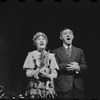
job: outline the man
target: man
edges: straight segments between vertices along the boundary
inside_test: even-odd
[[[73,31],[67,28],[66,28],[60,32],[60,39],[62,40],[63,44],[64,45],[60,47],[53,51],[55,54],[56,59],[59,67],[58,76],[56,80],[55,81],[55,88],[59,99],[60,98],[70,98],[77,99],[84,98],[84,89],[82,79],[82,75],[87,69],[86,61],[85,60],[83,50],[79,48],[75,47],[72,44],[72,40],[73,42],[74,36]]]

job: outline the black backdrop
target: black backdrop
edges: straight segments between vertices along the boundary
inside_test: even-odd
[[[9,0],[6,2],[0,2],[0,85],[3,85],[7,90],[13,94],[13,95],[18,96],[18,94],[22,93],[24,94],[27,81],[25,74],[25,73],[22,68],[23,64],[28,52],[33,50],[35,48],[32,42],[32,38],[35,33],[39,31],[43,32],[47,35],[49,40],[48,49],[52,50],[62,45],[62,43],[59,38],[59,33],[63,28],[67,27],[73,30],[74,32],[75,38],[72,44],[83,49],[85,54],[85,56],[88,66],[88,71],[84,76],[84,83],[87,97],[90,98],[98,98],[100,97],[99,92],[99,78],[100,74],[99,69],[99,50],[100,44],[99,46],[100,39],[99,41],[100,25],[100,2],[92,2],[89,0],[84,1],[82,0],[79,2],[72,2],[71,0],[67,0],[60,2],[55,2],[52,0],[46,0],[43,2],[37,2],[34,0],[27,0],[24,2],[19,2],[16,0]]]

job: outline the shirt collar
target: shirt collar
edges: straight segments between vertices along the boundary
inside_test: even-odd
[[[63,45],[67,50],[68,46],[71,50],[72,44],[69,46],[64,43],[63,44]]]

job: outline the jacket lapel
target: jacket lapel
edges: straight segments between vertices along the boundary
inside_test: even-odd
[[[76,56],[78,52],[78,49],[73,46],[72,47],[72,52],[70,61],[74,61]]]
[[[60,48],[59,52],[61,53],[59,53],[64,59],[65,60],[68,62],[68,58],[67,55],[66,50],[63,46],[61,47]]]
[[[61,46],[59,51],[60,57],[61,55],[64,59],[64,60],[68,61],[66,62],[74,61],[76,56],[78,52],[77,47],[76,49],[73,45],[72,47],[72,51],[71,56],[72,57],[68,58],[66,53],[66,49],[62,46],[62,48]]]

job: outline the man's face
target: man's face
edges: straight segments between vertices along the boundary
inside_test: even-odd
[[[36,44],[38,49],[45,49],[46,47],[46,43],[47,43],[46,39],[42,36],[39,36],[36,40]]]
[[[61,38],[65,44],[69,45],[73,43],[72,42],[74,38],[74,36],[72,32],[68,29],[64,30],[61,36]]]

